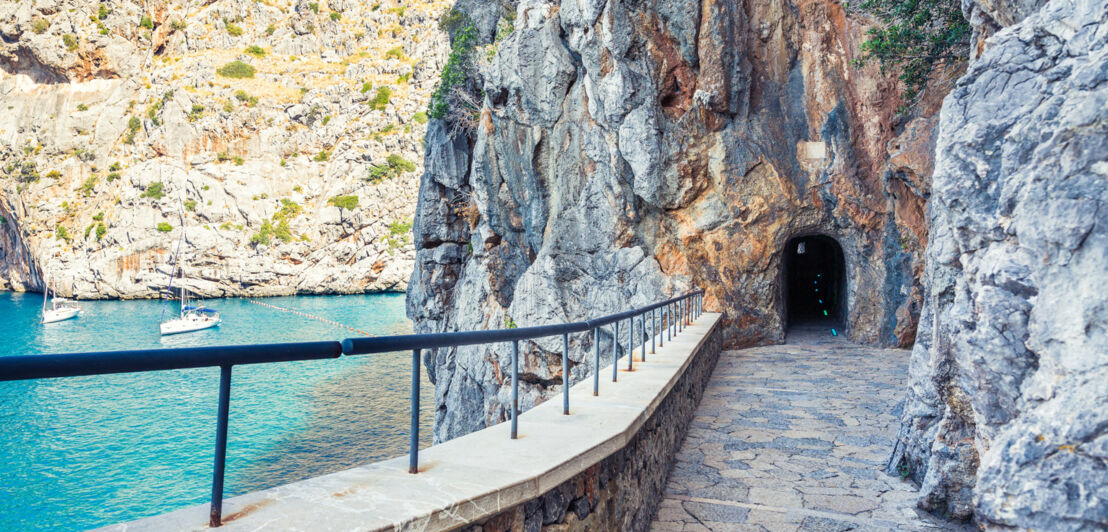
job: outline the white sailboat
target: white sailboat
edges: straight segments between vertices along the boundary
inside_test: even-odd
[[[173,280],[178,272],[177,263],[185,230],[183,212],[180,213],[181,231],[167,289],[164,298],[160,331],[162,336],[198,331],[218,326],[221,322],[220,316],[215,310],[196,304],[189,304],[189,293],[184,287],[178,287],[179,297],[179,311],[176,318],[166,319],[166,308],[169,302],[173,297]]]
[[[189,305],[188,290],[179,287],[180,308],[178,317],[160,323],[160,335],[169,335],[197,331],[218,326],[222,322],[217,311],[198,305]]]
[[[44,275],[43,288],[43,292],[44,296],[42,314],[42,323],[44,324],[57,322],[75,318],[79,315],[81,309],[78,303],[68,299],[55,297],[51,300],[49,297],[48,273]],[[48,307],[48,300],[50,304]]]

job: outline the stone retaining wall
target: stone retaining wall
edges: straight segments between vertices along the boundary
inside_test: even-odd
[[[462,528],[467,532],[522,531],[530,532],[544,530],[570,531],[599,530],[641,531],[647,530],[663,497],[668,474],[720,354],[722,343],[721,327],[717,325],[702,341],[684,373],[655,411],[626,446],[576,476],[536,498],[497,514],[480,523]]]

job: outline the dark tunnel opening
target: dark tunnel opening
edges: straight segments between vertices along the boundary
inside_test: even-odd
[[[814,235],[793,238],[786,245],[784,256],[784,275],[786,306],[786,326],[790,329],[799,326],[822,326],[841,329],[846,315],[845,296],[845,264],[842,249],[834,239],[823,235]]]

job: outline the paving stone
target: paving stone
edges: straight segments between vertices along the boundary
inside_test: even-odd
[[[856,527],[856,523],[835,520],[830,518],[809,516],[802,521],[798,530],[806,532],[842,532],[854,530]]]
[[[827,510],[850,515],[856,515],[877,508],[880,502],[876,498],[870,499],[844,493],[839,493],[832,495],[821,495],[817,494],[807,495],[803,497],[805,507],[817,510]]]
[[[776,531],[809,530],[972,530],[963,524],[946,522],[915,509],[916,488],[906,481],[886,475],[881,469],[899,424],[900,396],[907,380],[908,351],[867,348],[836,340],[822,340],[812,343],[762,347],[722,353],[668,481],[666,496],[652,530],[769,530]]]
[[[693,501],[686,501],[683,506],[686,511],[693,516],[703,522],[708,521],[726,523],[743,523],[746,519],[749,509],[731,505],[715,504]]]

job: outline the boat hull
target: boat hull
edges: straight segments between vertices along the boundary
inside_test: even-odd
[[[62,309],[54,309],[43,311],[42,323],[53,323],[72,319],[77,317],[80,311],[79,309],[66,308]]]
[[[219,318],[213,319],[198,320],[190,319],[181,319],[160,323],[160,331],[163,336],[168,335],[179,334],[198,331],[216,327],[222,322]]]

